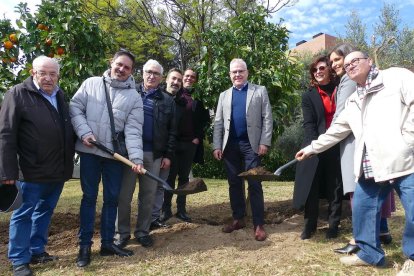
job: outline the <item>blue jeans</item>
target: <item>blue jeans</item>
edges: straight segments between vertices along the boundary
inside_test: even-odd
[[[253,151],[249,142],[247,141],[229,141],[227,144],[223,154],[223,158],[228,178],[230,203],[232,210],[232,215],[235,220],[243,219],[246,214],[246,207],[243,187],[243,179],[237,175],[242,172],[260,166],[261,162],[261,158]],[[250,203],[252,212],[253,224],[255,226],[264,224],[264,200],[262,186],[261,182],[256,180],[248,180],[248,190],[250,197]]]
[[[84,153],[80,153],[80,177],[83,194],[80,209],[80,228],[79,232],[80,246],[91,246],[94,229],[96,206],[99,185],[102,176],[103,190],[103,204],[101,214],[101,245],[106,246],[112,244],[115,231],[115,221],[117,212],[118,200],[122,178],[123,166],[121,162],[91,154]]]
[[[9,248],[8,255],[13,265],[19,265],[29,263],[32,255],[44,253],[48,238],[48,229],[53,212],[56,206],[62,191],[64,182],[45,183],[21,182],[17,181],[15,185],[20,185],[22,189],[23,203],[20,208],[14,211],[10,220],[9,237]]]
[[[360,178],[354,194],[353,203],[353,216],[352,220],[353,230],[353,234],[357,244],[361,250],[358,253],[358,257],[368,263],[379,266],[385,265],[385,255],[378,238],[380,231],[381,209],[382,204],[393,187],[399,196],[405,211],[405,218],[406,222],[402,242],[403,253],[409,258],[414,260],[414,174],[410,174],[402,177],[396,178],[392,184],[386,183],[377,184],[373,179],[368,179]]]

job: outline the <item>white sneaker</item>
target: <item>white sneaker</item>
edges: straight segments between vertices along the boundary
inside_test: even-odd
[[[361,259],[355,254],[355,255],[341,257],[340,260],[341,263],[348,266],[370,266],[372,265],[368,263]]]
[[[401,270],[397,275],[398,276],[414,276],[414,261],[409,259],[407,260],[406,260]]]

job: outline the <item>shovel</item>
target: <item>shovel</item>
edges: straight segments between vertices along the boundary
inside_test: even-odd
[[[292,165],[296,164],[299,161],[296,159],[294,159],[278,168],[274,173],[269,172],[265,172],[261,173],[260,172],[256,174],[249,174],[249,171],[239,174],[239,176],[247,179],[263,181],[273,181],[278,179],[281,174],[283,170]]]
[[[143,174],[156,181],[162,184],[163,188],[167,191],[173,193],[181,195],[185,195],[190,194],[206,191],[207,187],[202,179],[195,179],[183,185],[178,189],[172,189],[170,185],[164,180],[153,174],[144,168],[140,169],[142,170]],[[97,141],[90,140],[89,142],[94,145],[98,148],[114,157],[117,160],[121,162],[130,167],[136,165],[128,159],[108,148],[103,145]]]

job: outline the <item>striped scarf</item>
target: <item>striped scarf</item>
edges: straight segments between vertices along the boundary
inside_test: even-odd
[[[379,72],[378,68],[375,67],[375,65],[372,65],[367,77],[366,81],[365,86],[363,86],[357,85],[357,93],[361,101],[364,99],[368,91],[371,86],[372,81],[376,78]],[[362,167],[364,175],[366,179],[373,178],[374,178],[372,168],[368,154],[366,150],[366,145],[364,145],[364,151],[362,163]]]

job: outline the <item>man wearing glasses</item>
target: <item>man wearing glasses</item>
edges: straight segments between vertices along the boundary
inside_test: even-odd
[[[223,160],[228,175],[230,203],[232,210],[233,222],[223,227],[222,232],[229,233],[245,227],[246,206],[245,202],[242,178],[237,176],[242,172],[260,166],[261,159],[267,152],[271,144],[272,130],[273,125],[271,108],[266,88],[248,82],[248,72],[246,63],[241,59],[233,59],[230,64],[230,76],[233,86],[220,94],[219,100],[214,121],[214,131],[213,138],[214,148],[213,155],[218,160]],[[267,238],[264,228],[264,200],[261,182],[256,180],[248,180],[248,188],[252,212],[254,231],[254,236],[257,241],[263,241]]]
[[[57,257],[49,255],[45,249],[48,239],[48,229],[52,215],[59,199],[65,181],[71,178],[73,167],[74,145],[74,133],[69,114],[68,106],[64,99],[63,91],[58,87],[59,71],[59,65],[56,60],[45,56],[41,56],[34,59],[30,77],[22,83],[15,86],[6,93],[0,112],[0,176],[2,185],[18,185],[23,194],[23,204],[13,212],[10,222],[8,258],[12,261],[14,275],[33,275],[28,263],[43,263],[56,260]],[[20,168],[22,175],[18,174]]]
[[[143,102],[144,112],[144,121],[142,134],[144,157],[144,168],[158,177],[161,169],[169,169],[175,151],[176,137],[175,106],[173,98],[163,93],[160,84],[162,79],[163,67],[155,60],[150,59],[143,65],[143,82],[139,84],[137,90],[141,97]],[[157,189],[157,182],[144,175],[139,175],[138,211],[137,223],[134,234],[136,241],[144,247],[151,247],[153,244],[153,240],[149,233],[152,220],[152,212]],[[137,175],[133,173],[130,169],[125,168],[119,200],[117,221],[116,226],[117,237],[116,244],[122,248],[126,246],[130,238],[130,223],[131,203],[136,184]]]
[[[346,138],[352,131],[355,137],[354,172],[358,184],[355,191],[353,201],[353,215],[352,220],[353,232],[357,245],[360,249],[356,255],[343,257],[339,260],[346,265],[368,265],[383,266],[385,262],[385,256],[379,241],[380,226],[380,209],[389,192],[394,188],[399,196],[405,210],[406,222],[402,241],[404,253],[408,259],[398,275],[414,275],[414,269],[414,193],[414,157],[413,153],[414,141],[414,74],[408,70],[401,68],[391,68],[384,70],[378,70],[367,55],[356,50],[345,57],[344,68],[351,79],[357,83],[356,92],[349,97],[345,108],[327,131],[316,140],[296,154],[297,160],[302,160],[314,154],[320,153]]]

